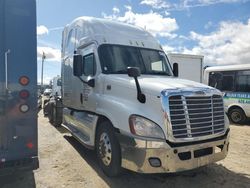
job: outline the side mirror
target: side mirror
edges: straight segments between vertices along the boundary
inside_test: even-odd
[[[81,75],[82,77],[83,71],[83,62],[82,55],[76,54],[73,56],[73,72],[74,76],[80,77]]]
[[[140,70],[138,67],[129,67],[127,68],[128,76],[131,77],[139,77],[141,75]]]
[[[87,82],[88,86],[93,87],[95,87],[95,80],[93,79],[91,79]]]
[[[140,85],[137,77],[139,77],[141,75],[140,70],[138,67],[128,67],[127,69],[128,75],[129,77],[133,77],[135,81],[137,90],[137,100],[142,103],[145,103],[146,101],[146,96],[142,93]]]
[[[62,82],[61,79],[58,79],[57,82],[57,86],[62,86]]]
[[[178,63],[174,63],[173,66],[173,73],[175,77],[178,77],[178,71],[179,73],[178,68]]]
[[[217,81],[221,81],[223,78],[223,74],[221,73],[216,72],[214,73],[214,77]]]

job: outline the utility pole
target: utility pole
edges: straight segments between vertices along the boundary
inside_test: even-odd
[[[44,65],[44,61],[46,58],[45,54],[43,51],[42,60],[42,64],[41,77],[41,90],[43,93],[43,71]]]

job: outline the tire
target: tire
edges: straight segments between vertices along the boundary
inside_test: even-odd
[[[234,123],[238,124],[242,124],[243,123],[246,121],[246,116],[243,110],[239,108],[235,108],[231,110],[230,110],[228,115],[229,115],[230,120]]]
[[[56,127],[60,127],[62,122],[62,114],[59,113],[62,113],[59,108],[56,107],[56,105],[53,105],[53,112],[52,110],[53,116],[53,125]]]
[[[54,112],[54,104],[50,102],[48,105],[49,106],[48,113],[48,118],[50,123],[53,124],[54,122],[54,116],[53,118]]]
[[[50,109],[51,108],[49,103],[45,103],[43,107],[43,110],[44,116],[48,116]]]
[[[96,152],[98,161],[101,168],[106,175],[110,177],[118,176],[121,172],[121,153],[119,141],[117,139],[114,132],[114,129],[111,123],[106,121],[107,122],[103,122],[98,126],[96,138]]]

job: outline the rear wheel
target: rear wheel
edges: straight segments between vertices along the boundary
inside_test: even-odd
[[[54,104],[50,102],[49,101],[48,107],[49,105],[48,116],[49,121],[52,125],[54,122],[54,117],[53,119],[54,111]]]
[[[120,174],[121,170],[121,157],[120,146],[114,132],[114,129],[110,122],[104,122],[99,125],[97,132],[96,139],[96,151],[99,164],[102,169],[107,176],[116,176]]]
[[[56,108],[58,107],[55,105],[53,107],[53,125],[56,127],[60,127],[62,122],[62,113],[60,108]]]
[[[233,108],[235,109],[231,109],[229,112],[229,117],[232,122],[235,123],[241,124],[245,122],[246,120],[246,116],[243,110],[239,108]]]

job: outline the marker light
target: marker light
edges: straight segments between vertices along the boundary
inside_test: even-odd
[[[19,79],[19,83],[24,86],[28,85],[29,83],[29,78],[26,76],[21,76]]]
[[[29,97],[29,92],[26,90],[22,90],[21,92],[20,90],[19,96],[23,99],[25,99]]]
[[[27,143],[26,146],[30,149],[32,149],[34,146],[35,145],[31,142]]]
[[[25,104],[24,104],[20,106],[20,111],[24,113],[25,113],[29,110],[29,106]]]

